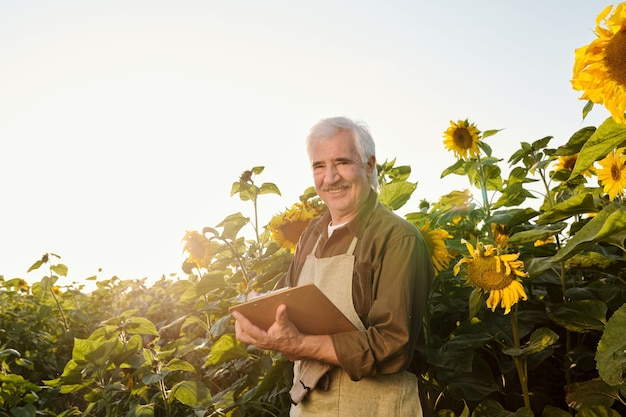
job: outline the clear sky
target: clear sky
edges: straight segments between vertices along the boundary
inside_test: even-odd
[[[443,194],[468,187],[465,178],[440,177],[441,172],[456,160],[441,144],[450,120],[469,119],[481,130],[505,129],[487,141],[505,162],[520,143],[554,135],[552,146],[562,145],[580,127],[601,122],[608,114],[597,106],[584,124],[580,115],[584,104],[570,85],[575,49],[592,41],[596,15],[611,2],[593,0],[443,1],[356,0],[260,1],[59,0],[55,1],[0,0],[0,275],[39,280],[41,272],[26,274],[27,268],[45,252],[57,253],[69,268],[68,282],[78,282],[88,276],[138,278],[181,272],[184,231],[216,226],[227,215],[238,211],[252,217],[252,206],[230,196],[231,185],[246,168],[266,166],[256,181],[276,183],[283,196],[266,195],[259,200],[262,224],[293,203],[312,182],[303,140],[309,129],[320,118],[342,115],[366,121],[376,141],[379,162],[396,158],[397,164],[410,165],[417,190],[403,211],[416,211],[420,199],[435,201]]]

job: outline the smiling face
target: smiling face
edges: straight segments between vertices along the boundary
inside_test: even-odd
[[[315,188],[319,196],[326,204],[330,212],[333,224],[343,224],[356,216],[360,206],[367,198],[371,189],[370,181],[375,165],[375,157],[371,157],[367,162],[363,162],[359,154],[349,131],[341,130],[336,135],[324,140],[319,140],[312,144],[310,151],[310,156],[314,177]]]

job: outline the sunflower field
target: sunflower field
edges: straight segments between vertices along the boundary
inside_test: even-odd
[[[448,193],[432,203],[424,200],[404,217],[422,231],[428,245],[436,274],[424,327],[427,343],[427,362],[419,376],[428,411],[436,417],[542,416],[547,417],[620,417],[626,413],[626,37],[626,3],[606,7],[596,18],[595,41],[576,50],[572,85],[585,101],[582,119],[599,104],[612,114],[602,124],[576,130],[566,143],[553,143],[551,135],[524,143],[506,160],[492,153],[490,143],[499,131],[483,130],[470,120],[458,120],[443,128],[443,146],[451,152],[454,163],[442,171],[441,178],[452,175],[467,177],[469,188]],[[41,272],[41,280],[31,285],[21,278],[6,279],[0,274],[0,417],[135,416],[288,416],[292,370],[290,361],[280,355],[237,342],[229,307],[245,300],[248,293],[269,291],[286,272],[301,232],[326,209],[313,189],[306,189],[298,202],[265,222],[257,218],[263,194],[281,194],[278,186],[270,182],[257,183],[264,167],[247,169],[233,184],[231,194],[251,204],[250,217],[234,212],[214,226],[184,233],[185,256],[181,276],[157,281],[111,279],[95,283],[96,288],[88,292],[79,284],[60,287],[55,284],[69,270],[58,255],[47,252],[28,269]],[[418,184],[409,181],[410,166],[397,166],[395,160],[379,163],[380,203],[395,211],[408,204]]]

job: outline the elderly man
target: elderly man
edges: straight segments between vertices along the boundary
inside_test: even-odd
[[[290,321],[284,304],[278,307],[273,325],[266,331],[255,326],[240,313],[235,313],[237,338],[243,342],[281,353],[295,362],[290,416],[422,416],[417,377],[410,369],[421,334],[433,273],[431,260],[422,235],[414,226],[377,202],[378,177],[376,168],[375,145],[366,125],[343,117],[322,119],[313,127],[307,139],[307,149],[317,193],[327,206],[327,212],[313,222],[302,235],[289,270],[279,286],[295,286],[313,282],[333,301],[355,326],[356,330],[332,335],[303,335]]]

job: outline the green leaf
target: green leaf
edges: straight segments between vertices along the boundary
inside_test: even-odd
[[[530,192],[523,188],[523,184],[518,182],[511,184],[504,189],[500,198],[491,206],[495,209],[504,206],[512,207],[513,206],[519,206],[528,198],[534,198],[534,195]]]
[[[13,407],[10,409],[11,415],[13,417],[36,417],[37,413],[37,410],[33,404],[26,404],[25,406],[21,407]]]
[[[528,343],[523,348],[505,347],[502,348],[503,353],[512,356],[528,355],[540,352],[554,345],[557,341],[559,337],[555,332],[547,328],[543,327],[534,331],[531,335]]]
[[[626,141],[626,125],[618,124],[612,117],[608,117],[597,129],[583,146],[579,154],[570,178],[572,178],[582,173],[587,169],[597,160],[607,155],[610,151],[623,145]]]
[[[589,113],[593,108],[594,106],[594,102],[590,100],[589,99],[583,108],[582,115],[583,121]]]
[[[541,417],[571,417],[570,413],[560,408],[555,407],[550,405],[547,405],[544,409],[542,413]]]
[[[143,341],[141,335],[135,334],[129,339],[125,345],[118,344],[115,352],[111,354],[110,358],[112,363],[119,367],[124,363],[130,358],[139,352],[140,352],[143,346]]]
[[[515,233],[506,241],[510,244],[516,244],[533,243],[538,240],[545,240],[561,232],[568,224],[564,223],[558,223],[535,227],[531,229]]]
[[[472,414],[472,417],[514,417],[516,414],[507,410],[498,402],[492,399],[487,399],[479,403]]]
[[[31,265],[27,271],[27,273],[28,273],[41,267],[43,264],[48,262],[48,258],[45,254],[42,258]]]
[[[222,239],[229,239],[233,241],[236,240],[236,237],[241,228],[248,224],[250,220],[248,217],[244,217],[240,212],[227,216],[217,227],[223,227]]]
[[[583,194],[576,194],[570,198],[562,202],[555,204],[554,207],[546,212],[537,219],[537,224],[545,224],[557,222],[571,217],[580,214],[594,213],[598,212],[593,195],[589,193]]]
[[[171,371],[184,371],[189,372],[196,373],[196,371],[194,367],[188,362],[184,360],[177,358],[175,358],[166,364],[166,367]]]
[[[626,231],[626,208],[617,203],[612,203],[607,206],[582,227],[562,249],[553,257],[552,262],[561,262],[589,248],[595,244],[611,236]]]
[[[466,163],[466,161],[462,159],[459,159],[452,165],[444,170],[441,175],[440,178],[444,178],[446,176],[451,174],[464,175],[465,172],[464,167]]]
[[[494,223],[501,224],[508,227],[512,227],[526,222],[530,219],[536,216],[538,213],[537,211],[531,208],[517,208],[511,209],[501,210],[493,214],[493,215],[484,221],[487,223]]]
[[[532,149],[536,151],[546,148],[553,136],[547,136],[545,137],[537,140],[532,143]]]
[[[416,184],[406,181],[399,181],[387,184],[380,188],[378,199],[381,203],[392,211],[397,210],[403,206],[410,198],[416,188]]]
[[[596,127],[592,126],[588,126],[581,129],[574,133],[569,140],[566,145],[561,146],[556,149],[555,154],[557,156],[567,156],[574,155],[580,152],[585,143],[588,141],[592,134],[596,131]]]
[[[211,348],[211,351],[205,362],[205,366],[214,365],[238,358],[244,358],[248,357],[248,353],[244,344],[238,342],[232,334],[225,334],[217,340]]]
[[[155,326],[149,319],[141,317],[130,317],[124,326],[124,330],[129,334],[148,335],[159,336],[159,332],[157,330]]]
[[[136,405],[132,406],[132,407],[126,415],[126,417],[153,417],[154,415],[154,406],[150,404],[146,404],[148,405]]]
[[[482,138],[484,139],[488,137],[492,136],[496,134],[503,129],[491,129],[483,132],[482,133]]]
[[[471,293],[468,301],[469,309],[469,317],[476,317],[481,309],[484,303],[484,299],[482,291],[476,288],[474,288]]]
[[[66,277],[68,272],[68,268],[66,265],[62,264],[58,264],[56,265],[52,265],[50,268],[52,271],[61,276]]]
[[[169,370],[163,369],[162,372],[158,373],[150,372],[145,373],[141,376],[141,380],[143,384],[148,385],[152,385],[157,383],[161,381],[169,374]]]
[[[181,403],[191,407],[201,406],[209,403],[211,398],[211,394],[209,390],[201,381],[191,380],[186,380],[177,383],[173,386],[172,391],[173,396]]]
[[[21,357],[20,353],[17,350],[9,348],[10,349],[5,349],[1,351],[0,352],[0,358],[11,356]]]
[[[612,387],[600,378],[595,378],[589,380],[571,384],[565,387],[567,403],[573,408],[577,410],[587,407],[594,406],[611,407],[615,400],[620,400],[619,387]]]
[[[280,190],[279,189],[275,184],[267,182],[265,182],[260,186],[259,190],[259,194],[275,194],[280,196],[281,194]]]
[[[576,415],[576,417],[623,417],[615,410],[605,406],[601,405],[592,405],[594,406],[585,407],[581,408],[579,412]]]
[[[596,356],[596,362],[599,375],[610,385],[624,384],[624,376],[626,373],[626,334],[623,329],[626,329],[626,303],[616,310],[608,321],[598,345]]]
[[[186,290],[181,297],[181,301],[189,301],[209,293],[215,290],[224,288],[226,284],[223,271],[212,271],[203,275],[201,279]]]
[[[581,333],[596,330],[604,331],[606,320],[607,308],[606,304],[598,300],[579,300],[558,304],[547,307],[549,315],[553,321],[571,331]]]
[[[84,413],[77,407],[73,407],[69,409],[62,412],[56,415],[58,416],[55,417],[67,417],[80,416]],[[84,414],[84,415],[87,415],[87,413]]]

